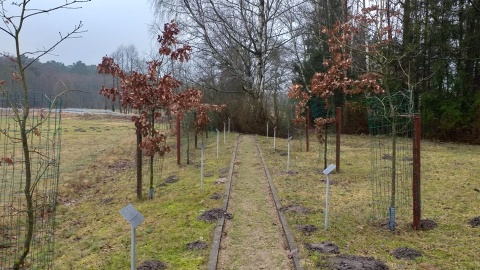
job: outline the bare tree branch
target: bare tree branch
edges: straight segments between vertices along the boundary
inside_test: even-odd
[[[65,40],[67,39],[76,38],[81,38],[81,36],[75,36],[78,34],[84,33],[88,31],[83,31],[79,30],[83,27],[83,24],[81,20],[78,25],[75,25],[73,31],[69,32],[64,36],[60,33],[59,32],[60,37],[59,40],[48,48],[47,49],[35,52],[33,53],[40,53],[36,57],[27,64],[25,65],[23,69],[27,69],[30,65],[37,61],[38,59],[54,50],[57,46]]]

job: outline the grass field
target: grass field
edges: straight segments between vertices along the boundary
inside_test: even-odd
[[[370,141],[368,136],[352,136],[342,135],[341,171],[330,176],[334,183],[330,188],[329,229],[324,231],[325,188],[325,177],[322,173],[323,164],[317,165],[318,147],[313,141],[312,151],[307,153],[298,143],[292,148],[290,169],[293,173],[286,174],[286,157],[281,154],[287,150],[286,141],[277,141],[277,151],[273,152],[273,140],[260,139],[264,154],[283,205],[298,205],[312,210],[312,214],[287,213],[287,217],[296,239],[306,269],[314,269],[322,260],[323,255],[306,250],[304,244],[330,241],[339,246],[341,254],[346,254],[373,257],[383,261],[392,269],[480,269],[480,262],[477,258],[480,253],[480,228],[470,226],[467,221],[480,215],[480,166],[480,146],[422,141],[422,219],[429,219],[435,221],[439,227],[428,231],[415,231],[411,228],[412,216],[411,208],[403,210],[403,215],[397,217],[397,229],[391,233],[387,226],[382,226],[381,222],[372,218],[372,197],[370,175]],[[424,256],[412,261],[395,259],[391,254],[398,247],[407,247],[420,251]],[[319,229],[307,235],[296,228],[301,225],[315,225]]]
[[[78,117],[63,116],[63,124],[61,168],[57,217],[55,269],[128,269],[130,261],[130,227],[118,211],[130,202],[145,216],[145,222],[137,228],[137,266],[144,260],[159,260],[167,263],[170,269],[205,269],[210,249],[188,250],[186,244],[200,239],[210,245],[215,224],[198,221],[197,217],[205,210],[221,206],[221,201],[209,198],[216,193],[223,194],[224,184],[217,185],[213,182],[223,175],[230,162],[236,134],[228,134],[225,146],[221,139],[220,158],[216,160],[215,135],[206,140],[205,189],[200,191],[200,158],[195,158],[194,164],[176,166],[175,153],[169,153],[165,159],[156,163],[164,169],[160,178],[155,179],[156,192],[153,200],[137,200],[135,195],[134,134],[133,124],[127,119]],[[436,221],[439,227],[428,231],[414,231],[410,228],[411,216],[398,216],[396,232],[391,232],[371,217],[370,141],[368,136],[342,136],[342,171],[330,176],[335,183],[331,188],[329,229],[323,231],[325,195],[324,175],[317,161],[317,147],[312,141],[311,152],[300,151],[301,143],[295,143],[292,149],[290,170],[296,173],[286,173],[286,141],[277,137],[277,151],[273,151],[273,138],[257,137],[283,205],[295,204],[313,210],[310,214],[285,213],[300,250],[300,255],[306,269],[315,269],[322,260],[322,255],[306,250],[304,244],[328,240],[339,246],[341,253],[374,257],[384,262],[392,269],[480,269],[480,263],[477,259],[479,252],[480,227],[474,228],[467,224],[469,219],[480,215],[480,181],[480,146],[428,142],[422,141],[422,202],[423,218]],[[410,247],[422,252],[424,257],[411,261],[394,259],[391,253],[397,247]],[[318,227],[317,231],[306,234],[296,228],[308,224]],[[170,184],[164,182],[170,176],[178,177],[178,181]],[[171,137],[168,144],[175,145],[175,139]],[[143,193],[147,197],[147,183]]]
[[[221,143],[218,161],[216,157],[216,139],[205,139],[205,165],[204,190],[200,191],[200,158],[196,158],[197,163],[177,167],[175,153],[169,153],[165,159],[157,161],[157,166],[163,167],[163,172],[155,181],[156,190],[154,199],[137,200],[135,190],[135,169],[134,146],[135,135],[133,125],[128,119],[71,117],[63,116],[63,134],[62,157],[57,218],[55,269],[128,269],[130,265],[130,226],[119,213],[120,209],[131,202],[146,219],[137,229],[137,265],[146,260],[157,260],[166,262],[170,269],[200,269],[206,265],[209,249],[188,251],[186,244],[198,240],[210,242],[215,224],[198,221],[197,217],[205,210],[221,206],[221,200],[210,199],[213,193],[224,193],[224,184],[215,185],[214,181],[224,174],[229,165],[233,148],[235,134],[229,134],[225,145]],[[164,183],[168,177],[179,180],[173,183]],[[144,197],[148,196],[147,189],[148,185],[144,179]],[[167,140],[171,146],[175,145],[175,138],[171,137]],[[200,155],[200,150],[196,150],[195,155]]]

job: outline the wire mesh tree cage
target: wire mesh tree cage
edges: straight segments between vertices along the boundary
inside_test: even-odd
[[[413,161],[413,152],[414,120],[412,96],[410,92],[398,92],[390,95],[375,96],[367,98],[369,131],[371,136],[371,177],[373,205],[373,218],[377,220],[384,219],[390,216],[390,229],[394,230],[395,224],[395,216],[403,218],[410,212],[406,211],[411,207],[411,201]]]
[[[53,102],[44,95],[31,93],[29,97],[29,106],[25,106],[25,96],[5,92],[0,98],[0,157],[1,161],[0,173],[0,269],[15,269],[14,264],[18,268],[19,259],[24,252],[28,240],[30,251],[26,256],[21,269],[53,269],[55,215],[58,187],[61,140],[61,101]],[[30,107],[28,117],[25,121],[28,146],[27,157],[24,150],[26,146],[22,143],[21,136],[20,121],[26,107]],[[30,182],[27,171],[28,166],[31,173]]]

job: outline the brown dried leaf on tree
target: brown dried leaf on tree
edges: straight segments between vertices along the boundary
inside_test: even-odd
[[[127,72],[121,69],[114,59],[109,57],[103,57],[102,62],[97,68],[98,72],[102,74],[110,74],[120,79],[120,89],[103,87],[99,93],[114,101],[119,98],[121,105],[127,107],[127,106],[139,111],[138,114],[132,117],[135,126],[142,134],[143,140],[140,146],[146,155],[152,157],[156,154],[162,156],[170,150],[166,144],[166,135],[159,133],[155,128],[155,122],[161,119],[167,113],[183,117],[184,113],[194,109],[205,108],[218,109],[212,105],[202,105],[203,93],[198,89],[190,88],[178,93],[178,88],[182,85],[180,81],[175,78],[169,73],[161,75],[159,71],[163,63],[161,60],[154,60],[147,62],[148,69],[145,74],[135,71],[131,72]],[[159,54],[172,60],[181,62],[189,60],[189,55],[192,49],[188,44],[181,44],[177,37],[179,33],[178,25],[174,20],[169,23],[165,24],[163,33],[157,38],[160,45]],[[203,124],[205,120],[198,122]]]
[[[335,118],[324,118],[320,117],[315,119],[314,118],[315,129],[315,133],[318,140],[321,145],[324,141],[324,137],[325,125],[335,123]]]
[[[325,72],[316,72],[311,79],[308,89],[304,89],[299,85],[294,85],[289,88],[288,97],[297,101],[295,108],[295,116],[293,122],[298,125],[303,125],[306,119],[302,115],[308,102],[311,97],[319,97],[323,99],[327,110],[331,105],[331,98],[336,93],[343,93],[349,95],[355,95],[365,93],[382,94],[384,91],[380,84],[380,77],[378,73],[368,72],[359,75],[355,78],[351,78],[352,59],[350,58],[349,48],[352,38],[359,33],[359,28],[355,27],[349,22],[341,22],[337,21],[331,29],[323,28],[322,32],[327,35],[327,43],[330,54],[330,58],[324,60]],[[316,123],[317,128],[322,131],[325,124],[324,120],[328,122],[331,121],[320,118]],[[369,19],[364,15],[355,19],[370,23]],[[373,47],[369,49],[373,50]]]
[[[206,104],[202,104],[197,107],[197,111],[195,123],[195,129],[197,133],[201,132],[206,130],[207,127],[210,122],[210,118],[208,116],[208,112],[219,112],[227,106],[223,104],[221,105]]]
[[[2,163],[6,163],[8,165],[13,165],[13,163],[14,163],[12,158],[10,157],[2,157],[0,160],[0,166]]]

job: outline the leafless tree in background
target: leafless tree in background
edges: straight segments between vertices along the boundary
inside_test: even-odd
[[[213,91],[241,93],[239,97],[246,103],[242,105],[246,114],[245,130],[257,131],[267,121],[276,117],[269,107],[268,99],[277,96],[275,91],[279,91],[280,75],[284,74],[289,67],[291,56],[286,54],[285,48],[289,47],[294,37],[300,34],[303,28],[303,24],[289,22],[291,18],[290,14],[308,3],[303,1],[269,0],[252,1],[190,0],[154,0],[159,15],[166,10],[175,15],[182,29],[186,29],[190,43],[202,56],[202,62],[199,66],[206,77],[214,79],[208,83]],[[252,124],[251,119],[256,119],[257,123]]]

